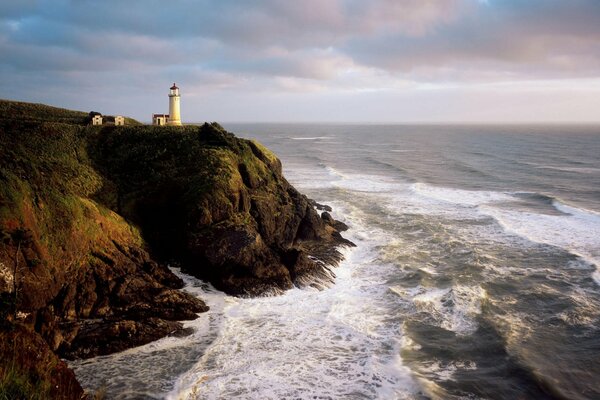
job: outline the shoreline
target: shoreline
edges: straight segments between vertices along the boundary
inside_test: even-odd
[[[118,365],[125,363],[123,370],[129,373],[135,370],[134,375],[139,375],[140,386],[146,381],[144,368],[135,367],[137,363],[156,362],[154,354],[173,351],[175,357],[179,356],[175,349],[187,348],[194,356],[187,358],[188,368],[168,379],[172,386],[169,391],[162,391],[152,394],[169,398],[179,398],[177,385],[199,360],[204,352],[217,337],[220,327],[226,322],[227,316],[222,313],[228,304],[238,304],[242,302],[284,296],[290,291],[301,291],[300,296],[309,295],[312,290],[320,291],[327,290],[335,285],[337,276],[334,271],[343,263],[348,260],[348,255],[357,247],[351,242],[345,239],[337,243],[328,242],[311,244],[330,255],[326,258],[335,262],[327,264],[320,259],[314,261],[324,269],[310,271],[303,284],[297,285],[286,291],[273,291],[260,296],[233,296],[217,289],[209,283],[188,273],[181,267],[170,266],[169,269],[185,283],[181,290],[206,303],[209,308],[207,312],[199,314],[197,319],[182,321],[181,334],[170,334],[149,343],[128,348],[122,351],[90,358],[77,359],[68,361],[68,366],[75,371],[75,375],[87,392],[92,394],[98,390],[111,392],[109,387],[97,380],[98,373],[94,371],[88,372],[82,378],[80,374],[92,365],[101,364],[100,368],[108,373],[115,368],[122,369]],[[182,363],[165,355],[160,363],[174,364],[167,371],[181,369]],[[155,379],[159,381],[163,381],[166,375],[159,373]],[[333,211],[328,207],[328,212]],[[167,380],[160,385],[165,385]],[[155,361],[143,361],[146,359]],[[146,395],[152,395],[149,391]],[[131,359],[135,360],[133,365]]]

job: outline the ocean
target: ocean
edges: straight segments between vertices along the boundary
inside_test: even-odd
[[[294,289],[275,297],[244,299],[227,296],[203,282],[177,272],[186,282],[186,289],[206,300],[212,310],[185,324],[194,332],[183,338],[169,337],[123,353],[70,363],[85,388],[105,390],[110,399],[600,399],[600,126],[469,126],[292,124],[228,124],[224,127],[242,137],[258,139],[282,159],[285,177],[306,196],[333,207],[333,216],[351,227],[344,235],[358,246],[344,251],[346,259],[335,269],[336,285],[323,291]]]

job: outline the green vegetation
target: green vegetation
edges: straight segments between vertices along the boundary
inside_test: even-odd
[[[31,376],[29,372],[25,370],[14,360],[2,360],[4,365],[0,370],[0,400],[46,400],[51,398],[51,386],[49,381],[41,379],[36,376]]]
[[[84,125],[88,123],[88,112],[74,111],[40,104],[2,100],[0,100],[0,114],[2,119],[18,119],[23,121],[54,122],[74,124]]]
[[[125,126],[141,126],[144,125],[140,122],[134,119],[129,117],[125,117]]]
[[[85,238],[87,243],[103,235],[97,224],[91,217],[101,212],[103,206],[84,201],[102,188],[104,178],[95,171],[88,156],[88,139],[98,132],[97,128],[59,123],[9,120],[0,120],[0,146],[3,150],[0,154],[0,231],[9,232],[20,227],[28,229],[35,240],[37,257],[41,262],[63,258],[67,246],[69,255],[65,262],[76,262],[87,250],[87,245],[80,239]],[[104,213],[114,229],[129,231],[129,227],[116,216]]]
[[[239,139],[216,123],[198,126],[166,127],[134,125],[116,126],[89,126],[85,122],[89,114],[36,104],[0,101],[0,108],[7,117],[0,120],[0,195],[0,234],[19,228],[27,229],[33,238],[30,252],[22,264],[54,265],[59,260],[63,265],[76,267],[87,259],[92,246],[118,239],[141,245],[143,241],[136,227],[140,227],[145,239],[159,256],[169,257],[179,252],[188,240],[186,226],[199,231],[213,224],[253,224],[249,212],[252,199],[286,203],[277,189],[281,167],[275,155],[257,142]],[[11,264],[11,256],[0,252],[0,258]],[[273,209],[274,216],[281,215],[281,210]],[[244,187],[261,189],[248,191]]]
[[[94,166],[109,182],[93,195],[95,200],[141,226],[145,238],[160,256],[168,258],[173,254],[181,253],[187,240],[185,227],[195,222],[199,226],[206,226],[230,220],[242,223],[250,221],[248,198],[244,199],[241,190],[245,184],[252,185],[267,184],[276,171],[268,168],[254,153],[258,148],[256,144],[237,138],[217,124],[213,123],[200,126],[168,127],[146,126],[105,127],[96,135],[90,136],[89,153],[94,162]],[[264,159],[278,160],[273,155],[261,146],[265,153]],[[253,181],[244,183],[244,179]]]
[[[5,119],[35,122],[52,122],[79,125],[86,125],[90,123],[91,119],[90,115],[97,112],[90,112],[76,111],[34,103],[20,102],[0,99],[0,111],[1,119]],[[139,121],[125,116],[125,125],[132,125],[137,126],[142,125]],[[106,115],[105,118],[111,118],[114,123],[114,116],[110,116]]]
[[[61,361],[52,353],[43,339],[22,326],[15,324],[0,330],[0,400],[38,400],[61,399],[80,399],[83,392],[74,379],[74,375],[67,367],[65,363]]]

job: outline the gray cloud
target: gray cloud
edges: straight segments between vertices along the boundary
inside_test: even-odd
[[[85,0],[10,0],[0,3],[0,96],[8,97],[10,84],[17,81],[30,98],[50,98],[60,86],[68,83],[72,91],[93,91],[110,105],[110,94],[117,84],[147,95],[148,82],[185,80],[190,97],[213,91],[281,93],[288,91],[328,92],[333,93],[392,88],[404,88],[422,84],[452,84],[540,79],[564,79],[595,78],[600,74],[600,2],[593,0],[406,0],[309,0],[299,1],[277,0],[173,0],[166,3],[160,0],[99,1]]]
[[[38,1],[37,2],[9,3],[0,7],[2,52],[9,55],[17,46],[39,54],[39,68],[81,68],[90,60],[92,64],[108,68],[99,59],[113,57],[151,65],[170,63],[201,66],[206,69],[222,69],[250,74],[326,78],[333,76],[324,65],[334,64],[341,56],[357,64],[393,71],[409,71],[421,68],[464,68],[465,63],[480,63],[482,68],[494,69],[490,62],[498,62],[497,70],[526,74],[530,65],[560,72],[597,71],[600,54],[600,2],[577,0],[569,2],[551,0],[511,1],[479,3],[474,0],[384,0],[367,2],[355,0],[309,0],[294,2],[278,0],[250,1],[172,1],[167,8],[161,1]],[[63,61],[52,60],[43,53],[46,48],[61,49]],[[37,66],[24,55],[25,63],[33,69]],[[15,59],[14,64],[23,67],[23,62]],[[310,67],[311,60],[320,65]],[[73,62],[78,54],[82,61]]]
[[[344,51],[353,55],[358,62],[390,70],[409,72],[423,68],[430,70],[438,66],[443,74],[450,70],[481,69],[475,74],[490,78],[490,72],[496,73],[498,78],[507,77],[596,76],[600,70],[600,3],[589,1],[562,2],[552,1],[531,1],[527,2],[505,2],[499,7],[483,7],[477,12],[464,17],[459,23],[442,27],[432,35],[425,35],[408,40],[394,33],[385,37],[360,37],[345,44]]]

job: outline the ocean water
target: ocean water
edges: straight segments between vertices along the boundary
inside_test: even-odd
[[[71,363],[86,388],[106,390],[108,398],[131,399],[600,399],[600,126],[418,126],[271,124],[230,124],[225,127],[242,137],[257,138],[281,157],[286,177],[303,193],[334,208],[333,216],[351,226],[346,235],[358,247],[344,250],[346,258],[336,270],[336,285],[323,291],[294,289],[278,297],[243,299],[230,297],[185,274],[186,289],[206,300],[212,311],[186,324],[194,332],[185,338],[167,338],[119,354]]]

